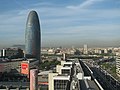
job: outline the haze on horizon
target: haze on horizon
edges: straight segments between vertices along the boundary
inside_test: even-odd
[[[16,0],[12,0],[11,2],[8,0],[0,0],[0,21],[1,19],[0,26],[0,48],[3,48],[11,46],[21,44],[19,45],[24,45],[25,39],[25,32],[26,22],[28,14],[31,10],[33,10],[37,11],[41,23],[42,41],[42,45],[43,47],[66,46],[64,47],[71,46],[75,46],[77,47],[85,45],[83,44],[87,44],[90,46],[119,46],[120,44],[120,1],[118,0],[66,0],[22,0],[20,1]]]

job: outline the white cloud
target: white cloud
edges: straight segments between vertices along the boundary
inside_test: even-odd
[[[104,1],[102,0],[85,0],[85,1],[77,6],[67,6],[67,8],[72,9],[80,9],[87,8],[97,2]]]
[[[73,25],[73,27],[82,26],[81,24],[85,23],[88,23],[89,21],[89,25],[92,24],[99,24],[102,22],[95,23],[97,22],[92,22],[95,21],[100,21],[107,18],[107,19],[111,20],[112,17],[113,19],[117,17],[120,17],[120,13],[119,10],[115,9],[107,10],[108,9],[100,10],[101,9],[97,10],[85,9],[84,11],[84,9],[81,11],[75,11],[69,10],[65,8],[61,7],[62,8],[58,8],[48,7],[50,8],[42,7],[35,7],[35,10],[37,10],[40,18],[41,20],[42,25],[42,29],[45,29],[41,32],[46,32],[50,30],[54,30],[59,31],[58,27],[59,28],[70,27],[72,25]],[[13,30],[10,32],[19,31],[17,30],[22,29],[24,31],[23,29],[25,29],[25,25],[27,18],[27,16],[30,10],[33,9],[32,7],[31,9],[23,10],[17,10],[17,12],[11,14],[11,13],[6,14],[4,15],[0,15],[0,18],[2,22],[0,22],[0,25],[4,25],[2,26],[0,26],[0,28],[3,32],[3,30],[7,31],[8,30]],[[90,1],[88,2],[90,3],[91,1],[91,3],[95,2],[96,0],[87,0],[86,2]],[[11,28],[7,28],[8,25],[11,25]],[[73,24],[76,23],[74,24],[78,23],[74,26]],[[97,1],[101,1],[102,0],[98,0]],[[84,5],[86,4],[81,4]],[[78,22],[79,23],[80,23],[79,25]],[[5,26],[7,27],[4,27]]]
[[[97,24],[95,25],[91,25],[77,26],[73,26],[58,28],[57,30],[59,31],[55,31],[43,32],[46,34],[58,34],[56,33],[60,34],[60,33],[64,34],[62,33],[67,34],[76,34],[74,35],[78,34],[82,34],[80,33],[88,35],[90,33],[95,33],[99,34],[104,33],[109,33],[113,34],[114,32],[115,34],[119,32],[120,32],[119,29],[120,29],[120,25],[112,24]],[[59,33],[57,32],[60,31]],[[111,33],[112,31],[113,33]]]
[[[49,7],[43,6],[37,7],[41,4],[39,4],[36,7],[23,10],[17,10],[13,12],[11,11],[7,12],[9,13],[1,14],[0,17],[0,21],[1,19],[0,26],[0,34],[1,38],[0,40],[1,42],[3,38],[8,37],[12,39],[10,40],[15,42],[15,41],[19,43],[20,41],[19,39],[24,42],[24,37],[25,25],[27,18],[27,16],[30,10],[35,10],[37,11],[42,24],[41,25],[42,29],[42,34],[43,40],[46,36],[48,39],[51,35],[51,39],[55,39],[57,40],[59,35],[68,36],[70,40],[71,39],[75,39],[71,37],[73,36],[71,35],[78,36],[78,38],[82,39],[87,37],[88,38],[93,38],[91,34],[98,35],[98,33],[101,34],[106,33],[104,34],[110,33],[114,35],[116,34],[115,38],[116,36],[117,38],[117,33],[119,33],[120,25],[119,26],[120,22],[118,21],[120,17],[120,10],[118,9],[95,9],[93,10],[88,8],[88,6],[92,5],[98,2],[103,0],[87,0],[81,4],[77,6],[73,6],[74,9],[76,9],[76,10],[72,10],[65,7],[59,7],[53,6],[55,7]],[[111,20],[115,20],[118,19],[117,21],[113,21]],[[17,40],[15,39],[14,41],[14,37],[18,39]],[[9,42],[10,41],[6,42],[9,43]],[[43,4],[45,4],[44,2]],[[59,38],[61,38],[60,36]]]
[[[44,6],[44,7],[54,5],[52,3],[48,2],[38,2],[40,3],[36,3],[31,6],[39,7]]]

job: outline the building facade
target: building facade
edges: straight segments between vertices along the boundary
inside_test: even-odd
[[[117,76],[119,76],[120,78],[120,57],[119,55],[116,59],[116,72]]]
[[[31,69],[30,72],[30,90],[38,90],[38,70],[36,69]]]
[[[28,16],[26,25],[25,38],[25,48],[26,58],[30,58],[33,57],[39,60],[40,60],[40,55],[41,47],[40,49],[41,45],[41,41],[40,26],[39,19],[37,14],[36,11],[31,11]]]
[[[24,56],[23,50],[19,48],[7,48],[2,50],[1,51],[1,57],[13,59],[19,58],[23,58]]]
[[[88,54],[88,47],[85,43],[84,48],[83,54],[84,52],[84,54]]]
[[[67,90],[68,89],[69,90],[70,86],[70,76],[68,76],[62,75],[64,76],[60,75],[61,76],[57,75],[59,76],[53,77],[54,81],[54,90]]]

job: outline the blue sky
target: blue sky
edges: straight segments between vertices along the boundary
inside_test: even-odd
[[[0,0],[0,48],[7,47],[8,47],[15,44],[21,44],[23,45],[25,41],[25,27],[28,14],[31,10],[36,10],[38,13],[41,24],[42,40],[42,46],[69,46],[81,47],[85,44],[87,44],[90,46],[119,46],[120,44],[120,0]]]

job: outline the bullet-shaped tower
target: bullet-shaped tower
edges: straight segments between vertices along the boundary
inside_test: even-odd
[[[29,15],[28,16],[26,25],[25,38],[25,50],[26,58],[30,58],[33,57],[38,59],[39,60],[40,60],[40,56],[41,52],[40,54],[41,48],[41,40],[40,25],[38,15],[36,11],[30,11]]]

